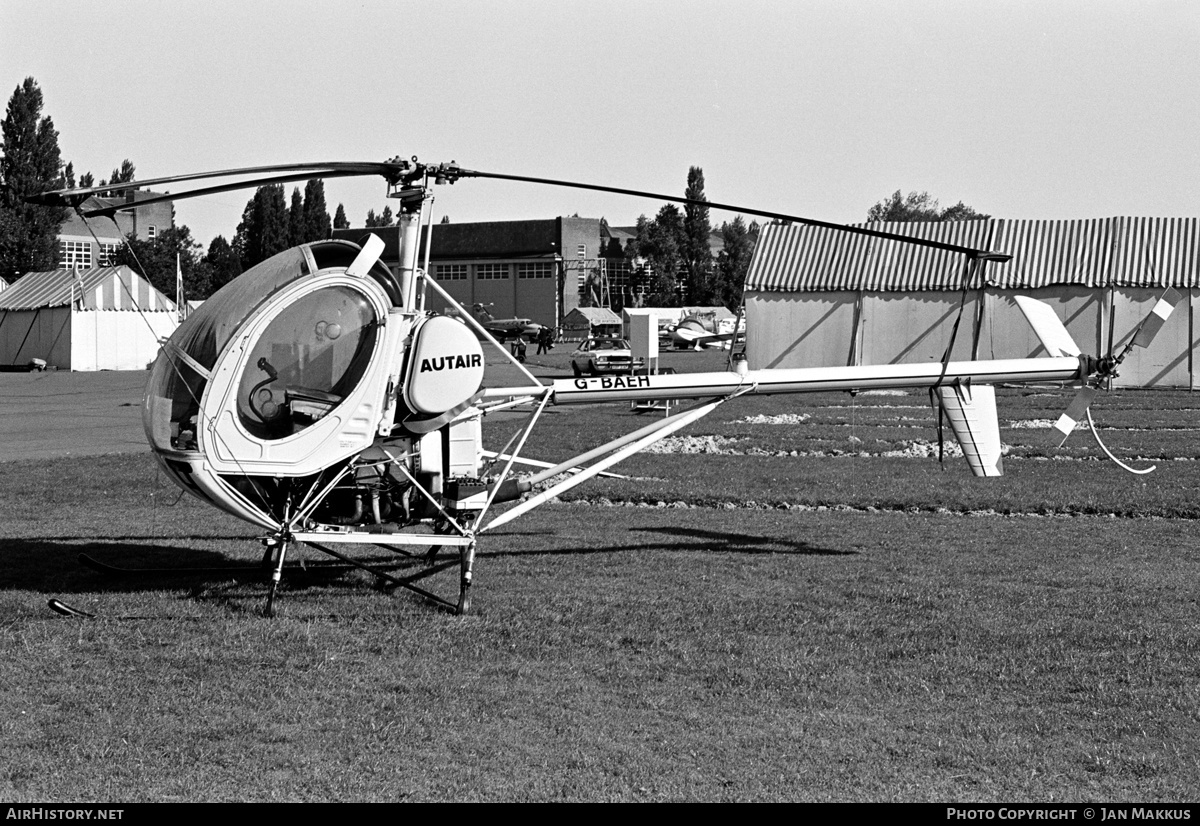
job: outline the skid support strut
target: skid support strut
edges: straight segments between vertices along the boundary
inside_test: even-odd
[[[473,570],[476,548],[476,542],[472,541],[460,547],[460,562],[461,568],[460,591],[457,609],[458,615],[467,615],[470,610],[470,587],[472,582]]]
[[[275,614],[274,602],[282,576],[285,559],[290,540],[289,535],[281,534],[274,538],[274,542],[267,545],[269,550],[272,543],[275,547],[275,563],[272,569],[267,601],[264,610],[264,616],[273,618]]]

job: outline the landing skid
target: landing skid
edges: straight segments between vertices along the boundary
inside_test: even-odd
[[[460,615],[468,613],[470,602],[467,594],[470,582],[470,571],[474,556],[474,544],[460,548],[460,560],[450,559],[438,563],[435,558],[440,546],[434,546],[424,557],[426,568],[416,573],[403,577],[398,577],[367,566],[326,546],[315,544],[311,541],[306,543],[313,548],[334,557],[349,566],[360,568],[390,585],[410,591],[435,604],[453,611]],[[458,565],[461,573],[459,598],[457,602],[453,602],[416,585],[414,583]]]
[[[394,588],[403,588],[438,606],[448,609],[459,615],[468,614],[470,607],[469,591],[473,572],[476,543],[472,536],[445,534],[329,534],[321,532],[278,533],[265,539],[264,565],[271,575],[264,616],[275,616],[275,601],[285,568],[284,561],[288,548],[298,541],[332,557],[345,566],[363,570]],[[388,548],[413,560],[423,559],[425,568],[407,576],[396,576],[366,562],[344,554],[323,543],[332,542],[369,543]],[[457,565],[460,569],[459,595],[454,602],[415,584],[420,581]],[[438,552],[445,546],[459,546],[459,560],[437,561]],[[416,554],[403,547],[417,545],[432,544],[426,553]]]
[[[286,552],[296,539],[282,541],[271,537],[263,540],[266,548],[261,563],[202,566],[127,567],[107,563],[82,552],[78,556],[79,564],[103,575],[125,577],[180,577],[219,574],[267,580],[269,587],[264,616],[275,616],[275,602],[283,576],[316,572],[332,572],[356,569],[370,574],[393,588],[403,588],[434,604],[460,615],[468,613],[470,606],[469,589],[475,553],[475,543],[460,545],[458,558],[438,559],[438,553],[447,546],[433,543],[428,550],[418,554],[395,546],[388,548],[394,555],[356,559],[310,539],[304,544],[334,559],[285,563]],[[459,594],[455,602],[417,585],[420,581],[457,566],[460,570]],[[86,617],[96,616],[51,599],[50,609],[65,616]],[[415,563],[424,565],[421,570],[406,576],[396,576],[386,570]],[[452,545],[460,541],[458,537],[428,536],[435,541],[446,540]]]
[[[274,544],[276,549],[275,565],[280,565],[289,541],[302,541],[310,547],[349,565],[360,568],[392,586],[408,590],[437,605],[463,616],[470,612],[470,591],[476,548],[476,540],[473,533],[459,529],[457,533],[452,531],[429,534],[396,533],[392,534],[359,533],[297,532],[285,537],[273,537],[263,541]],[[427,568],[408,576],[398,577],[361,564],[357,560],[329,547],[328,542],[347,543],[371,543],[411,558],[423,559]],[[414,584],[419,581],[450,568],[456,564],[460,567],[459,593],[456,601],[452,601]],[[437,562],[438,551],[455,546],[459,551],[459,559]],[[422,555],[405,550],[405,546],[422,545],[431,545]],[[274,588],[268,599],[268,615],[272,611]]]

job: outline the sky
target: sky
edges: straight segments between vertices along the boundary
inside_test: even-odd
[[[141,179],[275,163],[384,160],[399,155],[491,172],[570,180],[682,196],[690,166],[700,166],[712,201],[842,223],[862,222],[871,206],[896,192],[927,192],[945,207],[962,201],[977,211],[1004,218],[1193,217],[1200,214],[1200,7],[1194,0],[739,0],[735,2],[524,0],[409,2],[0,0],[0,90],[7,98],[27,76],[37,79],[64,158],[101,180],[128,157]],[[517,183],[470,179],[435,189],[435,217],[459,222],[583,215],[626,226],[662,207],[660,201]],[[232,238],[251,191],[177,201],[176,216],[205,247],[217,234]],[[341,202],[355,227],[388,204],[382,179],[327,181],[329,213]],[[714,226],[733,216],[713,211]]]

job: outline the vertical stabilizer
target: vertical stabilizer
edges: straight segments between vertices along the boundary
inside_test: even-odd
[[[1053,309],[1043,302],[1024,296],[1016,296],[1015,300],[1041,342],[1051,357],[1070,356],[1078,356],[1082,353]]]
[[[988,477],[1003,475],[1001,449],[994,386],[988,385],[966,386],[957,384],[935,388],[942,406],[971,469],[975,476]]]

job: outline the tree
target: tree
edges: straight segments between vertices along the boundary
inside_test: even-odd
[[[944,210],[940,210],[938,201],[925,192],[910,192],[905,198],[898,189],[887,199],[876,204],[868,211],[867,220],[871,222],[928,222],[987,219],[992,216],[977,213],[971,208],[961,202]]]
[[[99,185],[127,183],[134,181],[136,172],[135,166],[129,159],[125,159],[122,163],[120,167],[114,169],[109,179],[101,179]],[[109,196],[121,196],[123,193],[115,191],[99,194]],[[89,172],[87,176],[90,180],[91,176]]]
[[[258,188],[244,210],[242,220],[239,224],[233,245],[239,256],[243,269],[247,269],[286,249],[288,245],[288,212],[281,183]]]
[[[91,187],[95,185],[94,177],[90,171],[83,174],[79,179],[78,186],[81,188]]]
[[[305,229],[303,199],[298,188],[294,186],[288,216],[288,246],[297,246],[305,241]]]
[[[941,221],[983,220],[991,219],[991,216],[975,212],[971,207],[967,206],[961,201],[955,205],[942,211],[941,216]]]
[[[675,204],[667,204],[661,208],[654,221],[647,221],[643,215],[638,220],[637,254],[645,258],[650,269],[650,279],[646,287],[646,302],[652,306],[677,306],[679,301],[678,282],[683,265],[682,250],[686,243],[682,216]]]
[[[217,236],[212,241],[204,258],[203,262],[209,269],[210,290],[214,292],[237,277],[243,271],[240,259],[236,251],[223,236]]]
[[[717,257],[716,270],[715,299],[731,310],[741,305],[746,274],[751,260],[759,232],[759,225],[754,221],[747,227],[741,215],[736,215],[733,220],[722,224],[721,229],[723,248]]]
[[[58,261],[58,232],[68,213],[64,208],[25,204],[24,197],[65,185],[57,134],[50,116],[42,117],[43,95],[34,78],[28,77],[15,90],[9,102],[2,128],[2,141],[0,163],[0,274],[11,278],[28,272],[54,269]]]
[[[620,239],[615,237],[609,237],[606,243],[602,245],[600,256],[608,259],[622,260],[626,257]]]
[[[324,240],[332,238],[332,227],[325,200],[323,180],[314,179],[306,182],[303,205],[304,227],[304,240],[308,242]]]
[[[176,296],[176,283],[177,263],[183,275],[185,298],[192,299],[207,296],[211,289],[211,271],[203,265],[197,253],[201,246],[193,240],[188,226],[173,226],[160,232],[151,240],[138,239],[131,233],[126,239],[127,243],[119,246],[114,256],[114,264],[127,266],[144,277],[158,290],[173,300]]]
[[[129,159],[125,159],[118,169],[114,169],[108,183],[112,184],[125,183],[131,182],[135,180],[135,166]]]
[[[337,207],[333,221],[333,228],[338,229],[346,229],[350,227],[348,219],[345,213],[343,204],[339,203]]]
[[[373,209],[369,209],[365,223],[365,227],[370,228],[382,228],[394,226],[394,219],[390,206],[385,205],[382,212],[377,216]]]
[[[611,259],[624,259],[624,252],[621,248],[620,240],[612,236],[611,229],[605,217],[601,217],[600,222],[600,228],[598,248],[598,256],[602,258]]]
[[[709,240],[711,229],[708,207],[691,204],[685,204],[683,221],[684,237],[682,256],[685,273],[688,300],[697,304],[708,304],[713,300],[712,271],[712,258]],[[704,176],[701,168],[694,166],[689,168],[685,198],[695,201],[707,201],[704,190]]]

